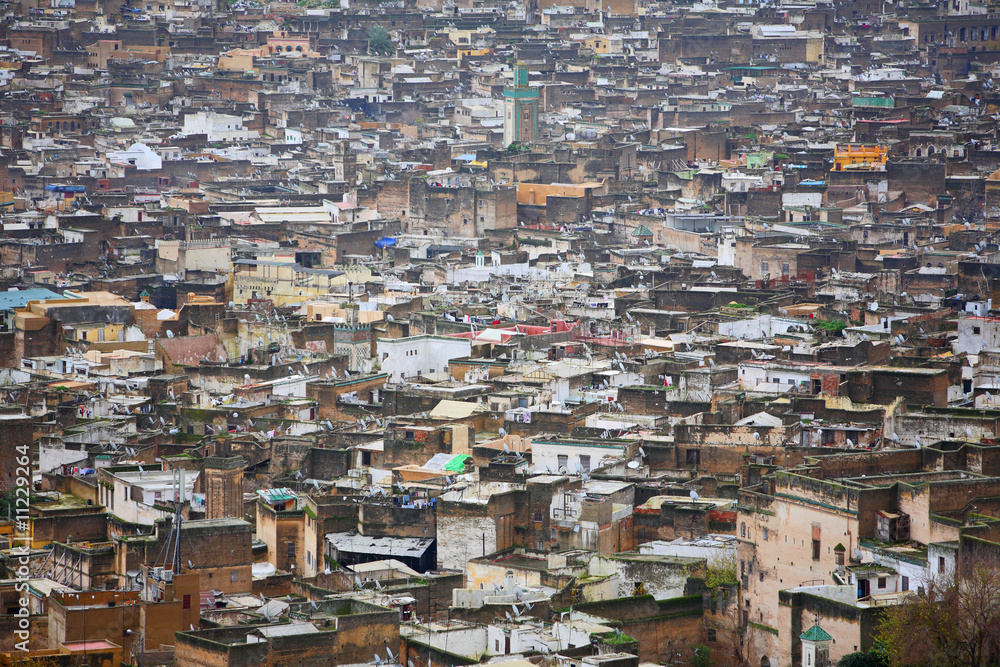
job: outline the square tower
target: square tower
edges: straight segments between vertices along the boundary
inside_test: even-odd
[[[539,90],[529,86],[527,64],[520,62],[515,65],[514,74],[514,85],[505,87],[503,92],[504,104],[504,147],[508,147],[513,143],[527,145],[535,143],[537,135],[537,125]]]

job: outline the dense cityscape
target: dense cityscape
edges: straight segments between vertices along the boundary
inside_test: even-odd
[[[301,0],[3,0],[0,12],[0,667],[655,667],[983,667],[1000,664],[1000,310],[1000,97],[1000,6],[991,0]]]

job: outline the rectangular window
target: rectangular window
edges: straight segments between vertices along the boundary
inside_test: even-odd
[[[290,560],[294,560],[296,551],[294,542],[288,542],[287,546],[288,558]]]
[[[182,608],[186,610],[191,609],[191,594],[184,594],[182,602]]]
[[[236,582],[238,581],[238,571],[236,570],[232,570],[231,573],[231,582],[235,583]]]
[[[879,577],[878,580],[878,588],[883,590],[886,586],[887,581],[886,577]]]
[[[568,462],[568,455],[557,455],[557,467],[560,469],[567,468]]]
[[[909,580],[908,576],[902,576],[901,579],[901,590],[904,591],[909,591]]]
[[[686,449],[686,465],[700,465],[700,449]]]
[[[812,560],[819,560],[820,556],[821,544],[819,539],[813,539],[812,542]]]
[[[580,455],[580,466],[583,472],[589,472],[591,468],[591,457],[588,455]]]

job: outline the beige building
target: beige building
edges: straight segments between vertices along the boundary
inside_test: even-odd
[[[293,305],[301,303],[319,296],[338,291],[336,288],[346,285],[346,274],[339,270],[319,268],[306,268],[296,263],[268,260],[248,260],[238,260],[233,263],[233,301],[238,304],[244,304],[251,300],[268,300],[278,306]]]
[[[996,496],[1000,490],[1000,477],[986,477],[976,471],[992,469],[993,460],[1000,462],[1000,447],[963,444],[964,454],[940,452],[932,448],[888,450],[817,457],[801,467],[762,475],[763,469],[751,470],[750,475],[762,480],[740,492],[737,521],[738,554],[741,589],[740,612],[742,624],[752,628],[753,664],[790,666],[803,648],[795,631],[805,617],[813,618],[836,606],[856,611],[822,619],[823,628],[834,637],[829,656],[834,664],[846,653],[871,648],[873,624],[864,625],[864,609],[895,602],[901,594],[919,589],[935,577],[953,569],[962,535],[977,528],[967,525],[972,499]]]

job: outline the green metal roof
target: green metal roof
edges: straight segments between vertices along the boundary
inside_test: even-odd
[[[828,641],[832,641],[832,636],[830,635],[817,624],[814,625],[814,626],[800,636],[801,640],[817,642]]]

